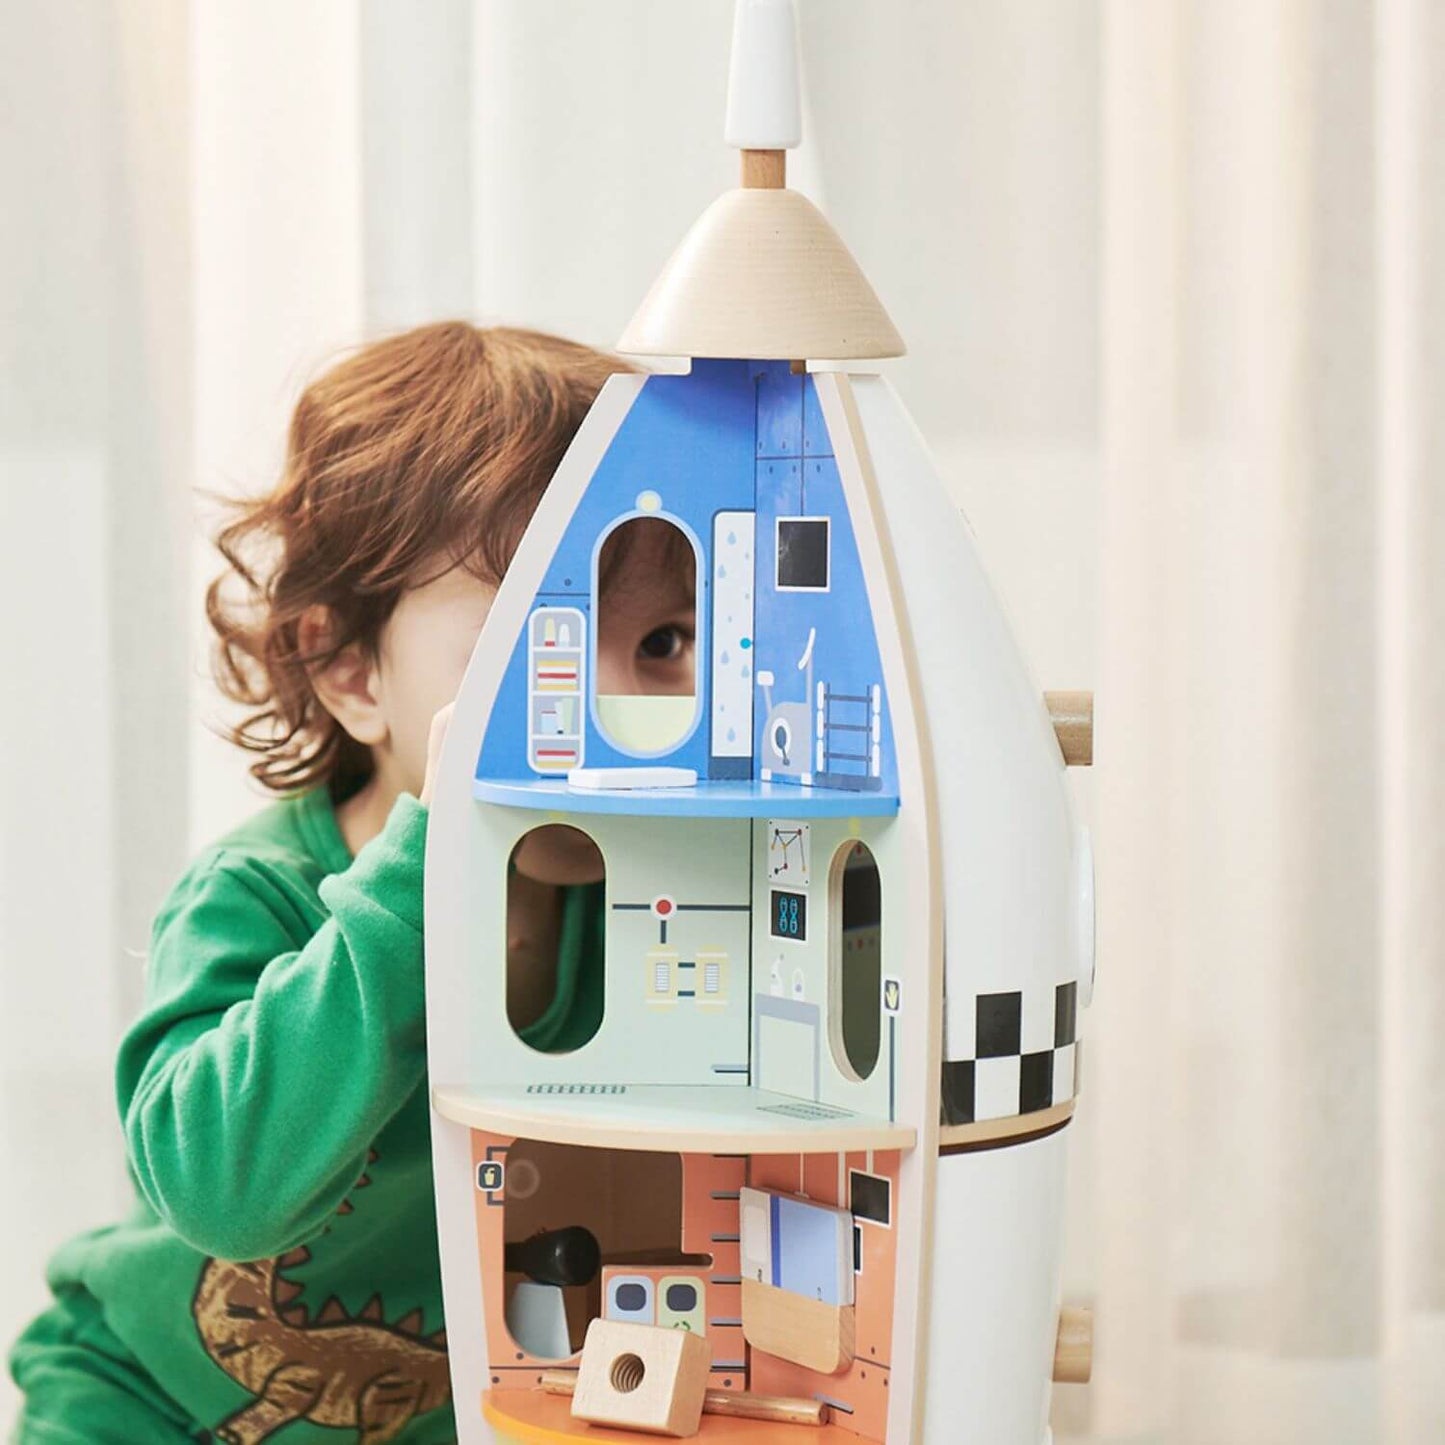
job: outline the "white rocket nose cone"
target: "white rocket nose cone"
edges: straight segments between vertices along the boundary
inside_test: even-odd
[[[742,149],[777,150],[796,147],[801,141],[801,109],[794,0],[737,0],[729,80],[725,133],[726,144]]]

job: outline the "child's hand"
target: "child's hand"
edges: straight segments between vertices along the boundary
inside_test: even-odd
[[[425,774],[420,799],[423,806],[430,807],[436,775],[444,742],[455,704],[451,703],[440,710],[433,717],[429,733]]]

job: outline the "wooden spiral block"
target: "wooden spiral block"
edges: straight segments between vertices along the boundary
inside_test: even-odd
[[[686,1330],[598,1319],[590,1324],[583,1347],[571,1411],[575,1418],[598,1424],[677,1437],[693,1436],[699,1429],[711,1364],[711,1351],[705,1338]]]

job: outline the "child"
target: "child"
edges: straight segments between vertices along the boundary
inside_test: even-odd
[[[252,774],[283,798],[204,852],[175,888],[154,924],[145,1009],[119,1050],[117,1086],[138,1201],[130,1219],[71,1241],[49,1263],[55,1301],[14,1346],[10,1366],[27,1399],[15,1437],[22,1445],[152,1445],[198,1440],[433,1444],[456,1440],[440,1307],[424,1053],[422,882],[426,808],[446,715],[501,577],[548,480],[603,381],[621,362],[552,336],[454,323],[425,327],[366,347],[313,382],[295,409],[283,481],[273,493],[243,507],[218,541],[231,570],[207,595],[222,687],[250,709],[232,737],[254,755]],[[517,854],[508,905],[508,968],[536,1001],[519,1031],[537,1048],[564,1048],[596,1027],[601,858],[580,833],[532,833]],[[630,690],[686,692],[693,686],[692,562],[643,530],[608,567],[617,599],[597,667]],[[671,570],[674,580],[654,590],[623,585],[623,577]]]

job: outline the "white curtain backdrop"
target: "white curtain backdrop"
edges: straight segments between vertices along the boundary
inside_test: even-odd
[[[1055,1437],[1120,1445],[1413,1445],[1445,1433],[1445,1394],[1431,1365],[1445,1347],[1445,1139],[1442,771],[1429,733],[1442,708],[1445,250],[1445,13],[1433,0],[801,0],[809,137],[791,173],[832,214],[911,345],[894,374],[975,528],[1042,686],[1097,688],[1099,767],[1072,780],[1101,864],[1100,975],[1075,1126],[1066,1296],[1097,1309],[1095,1382],[1056,1389]],[[735,172],[720,136],[731,0],[2,0],[4,122],[0,126],[0,602],[6,702],[0,718],[0,1148],[11,1169],[0,1210],[0,1339],[43,1303],[42,1258],[66,1234],[112,1216],[128,1196],[108,1077],[116,1039],[137,1002],[148,917],[190,853],[258,804],[238,755],[214,737],[199,606],[211,512],[192,492],[268,486],[297,389],[336,351],[377,332],[451,314],[538,325],[608,346],[684,228]]]
[[[1437,1049],[1445,1024],[1441,762],[1433,733],[1445,683],[1445,528],[1441,340],[1445,309],[1445,10],[1433,0],[1219,0],[1147,5],[1108,0],[1103,9],[1103,455],[1098,768],[1102,962],[1082,1111],[1092,1113],[1094,1261],[1100,1342],[1086,1423],[1100,1439],[1330,1445],[1445,1437],[1445,1198],[1445,1093]]]
[[[188,701],[186,563],[194,434],[188,37],[182,8],[64,1],[43,6],[0,0],[0,513],[0,1156],[5,1162],[0,1228],[0,1349],[44,1298],[43,1258],[64,1236],[113,1216],[128,1202],[110,1074],[118,1031],[137,1006],[148,918],[188,852],[186,754],[195,725]],[[9,1379],[0,1381],[0,1428],[9,1423]]]

